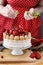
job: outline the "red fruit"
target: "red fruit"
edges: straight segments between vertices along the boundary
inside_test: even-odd
[[[14,30],[13,33],[14,36],[18,35],[18,31]]]
[[[33,53],[31,53],[30,57],[33,58],[35,58],[35,54]]]
[[[22,29],[17,30],[20,32],[23,32]]]
[[[11,34],[14,32],[11,30],[8,32]]]
[[[24,34],[23,32],[22,36],[26,35]]]
[[[37,59],[41,59],[41,57],[40,53],[36,52],[35,55],[36,60]]]
[[[19,34],[19,36],[22,36],[22,34]]]
[[[4,31],[7,33],[5,34],[9,34],[9,30]]]

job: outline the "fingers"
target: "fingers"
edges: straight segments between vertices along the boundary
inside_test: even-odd
[[[0,14],[6,17],[12,18],[15,19],[17,17],[18,13],[18,11],[17,10],[13,10],[11,6],[8,4],[8,5],[4,7],[2,5],[0,8]]]

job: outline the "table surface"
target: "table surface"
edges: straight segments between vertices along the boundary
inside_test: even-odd
[[[0,52],[0,56],[4,55],[2,56],[4,56],[3,60],[1,57],[0,60],[0,65],[43,65],[43,52],[41,52],[41,54],[42,58],[39,60],[35,60],[29,59],[29,55],[31,51],[27,50],[25,50],[25,54],[21,56],[14,56],[10,54],[11,50],[7,49],[6,49],[2,52]],[[9,62],[11,63],[7,62],[7,64],[6,61],[11,61]],[[3,63],[4,60],[5,62]],[[13,61],[15,62],[12,62]],[[17,62],[16,63],[16,61],[17,61]],[[19,61],[19,62],[18,63],[18,61]]]

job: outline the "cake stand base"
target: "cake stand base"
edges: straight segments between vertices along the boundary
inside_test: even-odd
[[[14,55],[22,55],[23,53],[22,49],[17,49],[19,48],[12,50],[11,54]]]

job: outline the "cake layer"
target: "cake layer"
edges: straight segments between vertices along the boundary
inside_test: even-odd
[[[31,47],[31,39],[25,40],[17,40],[19,41],[15,40],[12,40],[4,39],[3,43],[5,43],[3,45],[7,48],[26,48],[24,47],[29,48]]]

